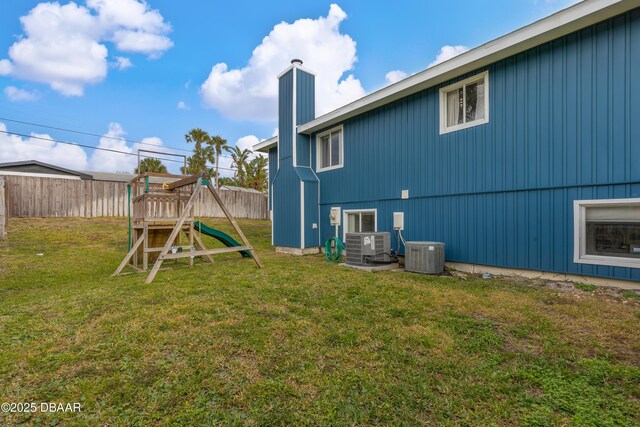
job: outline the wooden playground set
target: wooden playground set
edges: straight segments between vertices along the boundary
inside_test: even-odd
[[[214,263],[212,255],[231,252],[238,252],[244,257],[251,257],[259,268],[263,268],[262,263],[236,221],[223,202],[209,177],[198,175],[181,175],[147,172],[138,175],[130,181],[128,187],[129,251],[113,275],[119,275],[128,266],[136,272],[147,272],[153,264],[146,280],[147,285],[152,282],[161,268],[164,261],[186,259],[190,266],[194,266],[194,259],[199,256],[206,262]],[[193,209],[198,200],[200,193],[209,190],[243,243],[239,243],[222,231],[210,228],[198,221],[194,220]],[[225,248],[206,249],[200,234],[205,234],[218,240],[226,246]],[[182,157],[186,168],[186,156],[146,150],[138,150],[138,170],[140,170],[140,158],[146,153]],[[167,180],[162,183],[151,183],[151,176]]]

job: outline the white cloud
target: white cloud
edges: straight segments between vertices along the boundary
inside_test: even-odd
[[[254,135],[248,135],[237,139],[236,146],[242,150],[247,149],[253,152],[249,159],[252,159],[257,156],[265,156],[266,154],[253,151],[253,146],[259,143],[261,141]]]
[[[115,122],[109,124],[108,131],[99,141],[98,147],[107,149],[136,154],[139,149],[154,149],[147,144],[151,144],[162,148],[163,144],[162,139],[155,137],[144,138],[141,143],[134,143],[130,146],[124,138],[126,133],[119,123]],[[94,150],[89,163],[90,170],[121,172],[125,172],[132,173],[137,165],[137,157],[113,152],[98,150]],[[164,164],[168,167],[174,166],[170,164]]]
[[[137,164],[137,156],[99,150],[87,150],[75,145],[56,142],[49,135],[32,133],[29,137],[7,134],[7,126],[0,121],[0,162],[36,160],[75,170],[88,170],[132,173]],[[123,138],[126,133],[119,123],[110,123],[108,130],[100,140],[98,147],[136,154],[138,149],[153,149],[152,145],[158,146],[163,151],[170,151],[163,147],[163,141],[157,137],[148,137],[143,139],[138,143],[129,144]],[[163,162],[168,168],[178,170],[175,163]]]
[[[253,135],[247,135],[238,139],[234,145],[238,147],[242,150],[248,149],[253,153],[249,156],[249,160],[251,160],[257,156],[266,156],[266,154],[253,151],[253,146],[260,141],[257,136]],[[223,153],[223,155],[220,159],[219,165],[221,169],[220,170],[220,176],[227,177],[233,177],[235,171],[231,170],[232,166],[232,160],[229,153]]]
[[[52,141],[50,135],[32,133],[30,137],[26,138],[19,136],[6,134],[7,128],[5,124],[0,122],[0,156],[0,162],[20,161],[29,160],[36,160],[71,169],[86,169],[88,161],[86,152],[81,147],[66,144],[62,144]]]
[[[120,70],[124,70],[129,68],[133,66],[133,64],[130,59],[130,58],[127,57],[117,56],[112,64],[112,66]]]
[[[173,46],[173,42],[166,36],[171,30],[171,26],[165,22],[158,10],[150,9],[148,4],[144,1],[134,0],[88,0],[86,5],[97,11],[97,18],[107,34],[106,38],[114,43],[118,50],[125,52],[140,53],[147,55],[153,58],[160,56],[165,51]]]
[[[221,112],[224,116],[235,119],[266,121],[276,120],[277,114],[277,96],[278,88],[276,76],[288,66],[292,58],[300,58],[305,61],[304,66],[316,73],[316,115],[320,115],[363,96],[365,92],[359,80],[349,73],[345,78],[344,74],[352,70],[356,61],[356,43],[350,36],[340,33],[340,23],[348,16],[337,4],[331,4],[327,17],[320,17],[316,19],[300,19],[292,23],[283,22],[276,25],[254,50],[248,64],[240,69],[229,69],[225,62],[214,65],[208,78],[201,86],[201,94],[205,105]]]
[[[0,75],[3,76],[9,75],[11,72],[13,67],[10,61],[6,59],[2,59],[1,61],[0,59]]]
[[[272,133],[272,135],[270,136],[274,137],[278,135],[278,128],[276,127]]]
[[[9,100],[14,102],[27,101],[32,101],[38,99],[38,94],[35,92],[33,92],[22,89],[17,88],[13,86],[7,86],[4,90],[5,94]]]
[[[399,70],[393,70],[388,72],[385,76],[385,77],[387,84],[392,84],[397,82],[407,77],[407,73],[403,71]]]
[[[9,49],[10,60],[0,59],[0,75],[8,75],[21,79],[47,84],[65,96],[82,96],[85,86],[101,82],[107,75],[108,64],[107,60],[108,50],[104,42],[112,41],[118,50],[125,52],[142,53],[154,59],[173,45],[167,35],[171,28],[156,10],[150,10],[146,2],[139,0],[88,0],[86,7],[72,2],[61,6],[58,2],[43,2],[31,9],[27,15],[20,18],[24,33]],[[130,60],[124,58],[116,63],[121,70],[131,65]]]
[[[184,101],[182,101],[182,100],[178,102],[177,107],[179,109],[184,110],[188,110],[189,108]]]
[[[448,45],[444,45],[446,46],[442,46],[434,61],[427,66],[431,67],[438,64],[448,60],[456,56],[469,50],[469,48],[465,46],[459,45],[454,46]]]

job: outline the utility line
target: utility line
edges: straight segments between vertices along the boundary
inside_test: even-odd
[[[37,123],[13,119],[2,117],[0,117],[0,120],[5,121],[22,124],[40,127],[55,130],[89,136],[91,136],[116,140],[120,140],[132,143],[134,143],[156,147],[160,147],[160,146],[153,144],[143,142],[139,140],[135,140],[122,137],[116,137],[88,132],[58,127]],[[193,151],[186,149],[163,145],[161,147],[170,149],[180,151],[191,153]],[[227,156],[221,154],[220,157],[231,158],[231,156]]]
[[[0,130],[0,133],[34,139],[65,144],[91,149],[110,152],[127,155],[136,156],[137,158],[138,154],[136,153],[132,153],[119,150],[111,149],[102,147],[98,147],[77,143],[35,136],[15,132]],[[155,156],[142,154],[139,156],[144,157],[155,158],[161,160],[183,164],[184,162],[179,160],[173,159],[163,158]],[[232,171],[237,171],[233,168],[219,167],[221,169]]]

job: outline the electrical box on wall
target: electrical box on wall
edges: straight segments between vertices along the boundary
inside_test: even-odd
[[[340,207],[332,207],[330,211],[330,224],[333,226],[339,226],[341,225],[341,221],[340,216],[341,218],[340,211],[341,211]]]
[[[403,231],[404,229],[404,212],[394,212],[393,215],[393,226],[394,230],[399,230]]]
[[[407,189],[401,191],[401,199],[409,199],[409,190]]]

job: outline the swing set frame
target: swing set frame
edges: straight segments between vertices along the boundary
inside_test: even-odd
[[[135,176],[128,184],[129,212],[129,251],[112,276],[121,274],[127,265],[137,272],[147,272],[151,260],[154,264],[144,283],[151,284],[161,268],[164,261],[188,258],[189,265],[194,266],[194,257],[202,257],[206,262],[214,263],[212,255],[224,253],[248,251],[258,267],[264,268],[259,257],[213,186],[212,180],[201,175],[177,175],[147,172]],[[210,192],[242,241],[242,246],[210,249],[206,248],[199,234],[194,231],[193,210],[202,192],[207,190]],[[150,183],[150,177],[156,177],[173,179],[162,184]],[[186,235],[189,246],[175,246],[176,241],[180,242],[181,233]],[[138,165],[142,151],[171,156],[185,156],[139,149]],[[161,246],[155,246],[160,241],[165,241]]]

